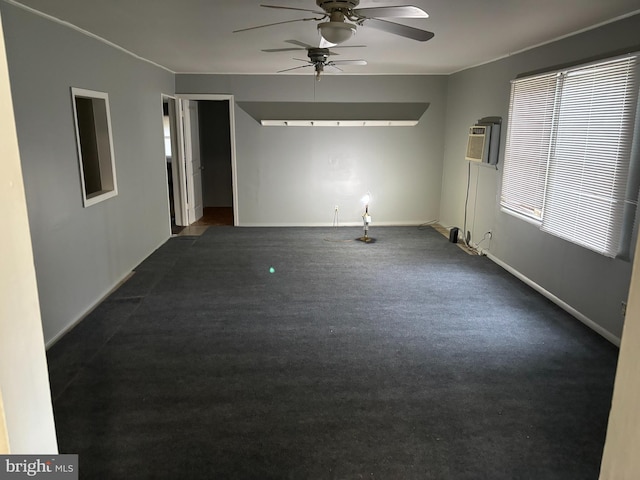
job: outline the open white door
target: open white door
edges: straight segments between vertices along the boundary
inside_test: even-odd
[[[188,223],[191,224],[200,219],[203,215],[202,172],[199,137],[197,101],[181,99],[184,115],[184,137],[186,168],[187,200],[187,211]]]
[[[175,224],[178,226],[187,226],[188,224],[186,209],[186,189],[181,187],[185,182],[184,156],[182,136],[182,125],[178,120],[180,116],[179,108],[176,99],[172,97],[163,95],[163,103],[166,103],[168,112],[168,126],[170,141],[170,148],[171,177],[168,182],[171,189],[170,196],[170,202],[173,201],[173,211]],[[165,153],[169,152],[165,145]],[[167,133],[165,130],[165,143]]]

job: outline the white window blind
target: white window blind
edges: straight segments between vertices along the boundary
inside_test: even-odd
[[[545,184],[552,129],[557,74],[553,73],[517,81],[512,83],[505,161],[503,172],[502,205],[524,215],[541,220],[544,201]]]
[[[540,221],[542,230],[611,257],[615,257],[621,242],[626,198],[638,96],[638,73],[637,56],[628,56],[530,78],[513,81],[501,203],[506,208]]]

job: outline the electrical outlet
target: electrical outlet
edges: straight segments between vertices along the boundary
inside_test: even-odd
[[[624,318],[626,315],[626,313],[627,303],[623,301],[622,303],[621,301],[621,313]]]
[[[339,208],[339,206],[337,205],[335,205],[334,210],[336,212],[338,212]]]

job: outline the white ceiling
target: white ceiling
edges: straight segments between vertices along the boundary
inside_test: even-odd
[[[273,74],[277,71],[302,65],[292,57],[306,58],[306,52],[265,53],[260,50],[291,47],[284,41],[290,38],[317,46],[319,39],[314,21],[292,23],[236,33],[232,30],[259,25],[314,16],[308,13],[259,7],[261,3],[311,9],[317,9],[314,0],[18,0],[5,2],[24,5],[85,30],[174,72],[187,73]],[[640,13],[639,0],[361,0],[360,7],[414,4],[431,14],[429,19],[390,19],[397,22],[434,32],[435,38],[423,43],[362,26],[354,38],[346,44],[365,44],[366,48],[341,49],[340,56],[331,59],[366,59],[368,66],[343,66],[345,73],[364,74],[449,74],[634,13]],[[290,73],[309,74],[311,69],[303,68]]]

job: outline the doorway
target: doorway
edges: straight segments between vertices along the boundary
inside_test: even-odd
[[[186,206],[183,210],[186,221],[185,225],[202,227],[216,225],[238,225],[237,183],[236,176],[234,113],[233,95],[203,95],[177,95],[182,122],[181,129],[184,156],[183,160],[185,179],[180,185],[186,194]]]
[[[200,148],[200,157],[202,172],[203,217],[196,223],[207,225],[233,225],[233,177],[231,165],[231,150],[229,114],[229,100],[197,100],[198,125]]]

